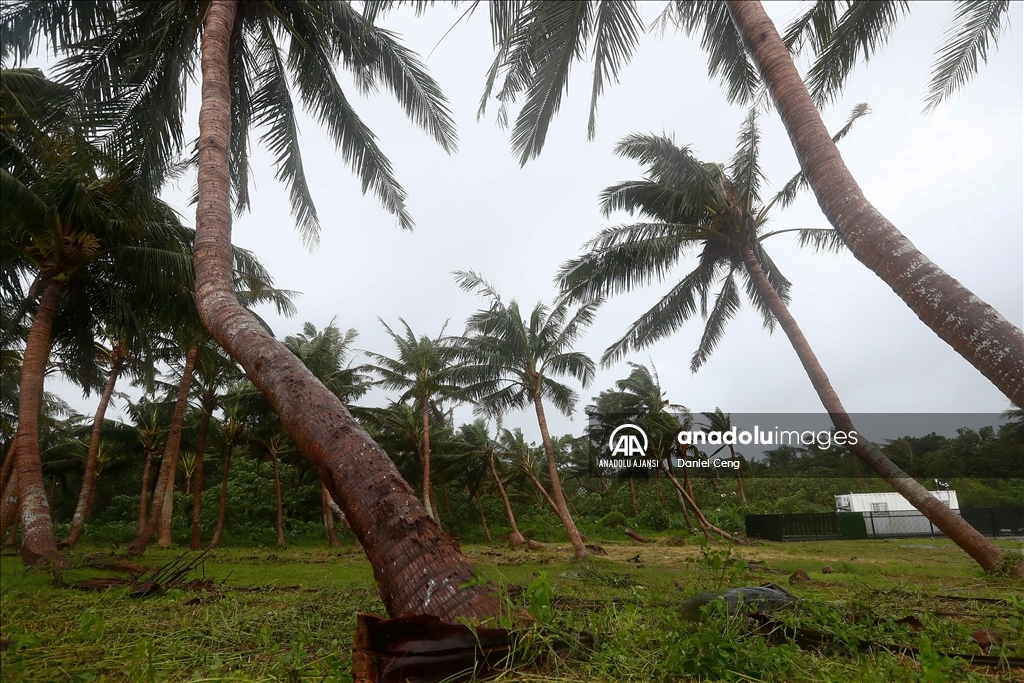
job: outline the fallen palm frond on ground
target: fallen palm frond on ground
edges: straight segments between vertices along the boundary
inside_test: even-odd
[[[120,559],[110,559],[100,556],[89,556],[81,566],[128,573],[128,577],[97,577],[64,584],[61,574],[55,575],[55,583],[81,590],[106,590],[123,587],[128,588],[128,597],[137,597],[163,593],[169,590],[176,590],[197,592],[202,591],[216,592],[223,585],[227,577],[219,582],[205,576],[204,562],[210,551],[206,550],[189,558],[190,553],[182,553],[160,567],[150,570],[136,563]],[[197,571],[201,572],[203,576],[189,580],[188,576]]]

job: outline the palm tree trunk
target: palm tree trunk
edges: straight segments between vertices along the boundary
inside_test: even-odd
[[[479,491],[479,487],[477,487],[474,492],[482,524],[488,543],[494,543],[488,527],[483,509]]]
[[[16,454],[16,440],[13,438],[5,458],[1,469],[0,467],[0,491],[3,491],[12,472]]]
[[[197,438],[197,447],[195,478],[193,493],[192,528],[190,543],[190,550],[202,550],[200,521],[201,523],[203,479],[203,463],[205,447],[209,424],[212,414],[210,410],[204,409],[203,416]]]
[[[516,547],[525,543],[525,539],[518,529],[516,521],[508,498],[504,487],[494,465],[493,457],[488,457],[488,460],[492,474],[497,486],[505,507],[512,531],[509,537],[509,543],[510,547]]]
[[[143,446],[145,455],[145,460],[140,497],[140,501],[137,528],[137,534],[142,533],[145,527],[147,519],[147,505],[150,481],[151,468],[154,450],[151,445],[147,444]]]
[[[58,551],[53,529],[50,508],[45,491],[39,447],[39,420],[42,404],[44,377],[50,351],[53,323],[56,316],[58,303],[63,286],[57,279],[50,278],[44,287],[24,350],[18,408],[18,429],[16,435],[17,458],[15,464],[18,486],[19,509],[23,531],[22,544],[22,559],[28,566],[43,561],[49,562],[58,567],[68,567],[67,561]]]
[[[705,537],[710,540],[709,530],[720,535],[724,539],[732,541],[734,540],[732,535],[712,524],[708,521],[692,497],[671,473],[663,462],[661,467],[668,477],[670,481],[677,490],[681,496],[685,497],[697,517]]]
[[[324,526],[327,530],[329,547],[339,547],[340,543],[336,533],[334,518],[334,514],[330,507],[330,502],[329,493],[322,481],[321,483],[322,506]]]
[[[216,548],[220,543],[225,523],[227,502],[228,475],[231,457],[234,446],[234,440],[229,440],[225,449],[222,470],[222,477],[219,503],[217,523],[215,531],[209,547]]]
[[[279,464],[276,449],[271,448],[271,455],[272,459],[275,488],[276,506],[276,520],[277,542],[279,547],[285,546],[285,539],[283,531],[283,508],[279,468]]]
[[[733,21],[772,95],[804,172],[825,216],[840,233],[853,255],[889,285],[924,323],[981,372],[1015,404],[1024,407],[1024,333],[924,255],[868,201],[846,167],[776,29],[759,2],[728,0],[727,5]]]
[[[738,488],[741,498],[741,504],[746,505],[745,493],[744,489],[743,480],[740,469],[737,466],[736,472]],[[736,458],[734,447],[730,444],[730,454],[732,459],[735,460]]]
[[[746,267],[759,293],[770,309],[789,339],[836,429],[848,434],[856,432],[860,437],[857,442],[848,445],[849,450],[887,482],[947,536],[963,549],[986,570],[993,570],[998,566],[1005,553],[963,519],[896,466],[856,429],[829,380],[799,327],[761,269],[752,249],[746,245],[743,256]]]
[[[636,491],[635,487],[635,483],[632,477],[628,477],[628,482],[629,486],[633,515],[635,519],[639,515],[637,507]]]
[[[427,513],[433,520],[437,521],[438,516],[435,512],[432,502],[431,472],[430,463],[430,435],[429,412],[429,404],[425,399],[421,399],[421,412],[423,435],[423,449],[421,461],[423,474],[423,503]]]
[[[128,546],[128,553],[135,555],[142,555],[163,517],[164,505],[169,492],[173,492],[184,417],[190,384],[198,353],[198,346],[192,346],[185,356],[185,364],[176,404],[153,494],[146,524],[142,530]],[[161,543],[161,548],[171,545],[168,537],[166,546]]]
[[[269,335],[257,319],[239,305],[233,290],[229,159],[231,95],[229,72],[229,49],[236,16],[237,3],[230,0],[213,0],[208,7],[202,39],[202,104],[199,119],[199,167],[195,251],[196,299],[201,318],[216,340],[240,365],[273,406],[289,434],[311,460],[335,500],[340,504],[374,571],[384,606],[389,614],[430,614],[449,621],[461,617],[474,620],[500,616],[503,606],[490,585],[463,586],[476,576],[475,567],[460,551],[455,542],[434,523],[384,451],[353,418],[338,398],[324,387],[286,347]]]
[[[170,548],[173,544],[172,521],[173,523],[173,495],[176,482],[176,477],[172,477],[169,481],[164,493],[161,515],[159,522],[158,547],[164,549]]]
[[[555,505],[556,511],[564,526],[575,551],[575,560],[581,560],[588,558],[590,554],[586,548],[581,536],[569,512],[560,482],[551,439],[549,433],[540,393],[538,390],[534,397],[534,403],[548,464],[549,476],[551,481],[552,497]]]
[[[696,530],[690,518],[687,508],[686,501],[682,493],[677,490],[676,493],[685,522],[689,531],[692,532]],[[673,468],[671,458],[668,458],[668,472],[665,474],[670,474]],[[681,447],[677,446],[677,453]],[[682,453],[685,454],[685,449],[682,449]]]
[[[17,474],[15,470],[0,494],[0,538],[2,538],[11,524],[15,522],[18,516],[18,495]]]

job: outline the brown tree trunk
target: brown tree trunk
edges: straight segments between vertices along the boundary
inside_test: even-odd
[[[755,286],[788,337],[836,429],[847,434],[856,433],[859,438],[846,446],[855,456],[864,462],[906,499],[948,537],[963,549],[986,570],[995,570],[1005,553],[894,464],[856,429],[810,346],[785,304],[765,276],[751,248],[746,246],[743,255],[746,267]]]
[[[172,521],[173,523],[173,495],[176,483],[176,477],[173,477],[166,488],[159,523],[158,547],[162,549],[170,548],[173,544]]]
[[[17,453],[15,471],[18,483],[19,508],[23,532],[21,550],[23,563],[33,565],[42,561],[51,563],[57,567],[68,567],[68,562],[58,551],[52,524],[51,513],[45,490],[39,447],[39,421],[42,402],[45,371],[49,356],[52,337],[52,328],[63,286],[58,280],[50,277],[44,287],[24,350],[18,408],[18,429],[15,437]]]
[[[15,471],[0,494],[0,538],[2,538],[7,531],[10,525],[15,524],[18,517],[18,494],[17,473]]]
[[[13,471],[13,466],[15,461],[16,451],[16,439],[12,439],[2,466],[0,469],[0,491],[4,490],[7,484],[8,479]]]
[[[635,483],[632,477],[628,477],[628,482],[630,493],[632,507],[633,513],[633,517],[636,518],[639,514],[637,506]]]
[[[279,547],[285,546],[285,539],[283,529],[283,507],[279,469],[279,464],[276,449],[271,448],[271,455],[272,459],[275,488],[276,508],[276,520],[277,542]]]
[[[494,543],[487,524],[479,492],[479,487],[474,491],[482,524],[488,543]]]
[[[498,474],[493,460],[493,456],[489,456],[488,460],[492,474],[497,486],[505,507],[512,531],[509,537],[509,543],[510,547],[516,547],[525,543],[525,539],[519,530],[507,495],[504,487]]]
[[[169,492],[173,492],[184,417],[190,384],[198,353],[198,346],[192,346],[186,354],[184,369],[176,404],[165,446],[164,453],[153,494],[147,521],[144,528],[128,546],[128,553],[135,555],[143,554],[157,527],[163,518],[164,504]],[[161,540],[161,547],[169,547],[170,543],[168,522],[168,538]],[[165,539],[168,545],[162,544]]]
[[[556,511],[566,530],[570,541],[575,550],[575,560],[583,560],[590,556],[571,516],[570,515],[562,489],[554,455],[553,447],[548,428],[539,391],[534,395],[534,403],[548,465],[549,474],[552,490],[552,496]]]
[[[430,614],[446,620],[499,617],[503,608],[491,585],[464,586],[477,576],[475,568],[461,553],[456,543],[436,526],[386,454],[356,422],[338,398],[325,388],[285,346],[268,334],[257,319],[239,305],[233,290],[229,159],[231,95],[229,71],[229,48],[236,17],[236,3],[230,0],[213,0],[208,7],[202,39],[202,102],[199,125],[198,197],[195,246],[196,300],[202,320],[218,342],[235,359],[270,402],[300,449],[309,457],[335,500],[340,504],[372,567],[388,614]]]
[[[670,481],[680,494],[686,499],[698,520],[702,531],[707,539],[711,539],[708,530],[712,531],[718,534],[723,538],[727,540],[734,540],[732,535],[711,524],[706,518],[692,497],[671,473],[663,462],[662,467]]]
[[[321,484],[323,519],[328,536],[329,547],[339,547],[340,543],[336,533],[334,518],[334,514],[330,507],[330,495],[322,481]]]
[[[147,444],[143,446],[145,455],[145,460],[140,497],[140,501],[137,528],[137,535],[144,531],[147,519],[148,497],[152,462],[154,450],[151,445]]]
[[[736,472],[738,488],[741,498],[741,504],[746,505],[745,493],[744,488],[743,480],[740,468],[737,467]],[[734,461],[736,458],[734,447],[730,445],[730,451],[731,457]]]
[[[234,441],[229,439],[225,451],[222,468],[222,477],[218,513],[217,523],[215,531],[209,547],[216,548],[220,543],[225,523],[227,498],[228,478],[231,457],[234,446]]]
[[[204,408],[203,417],[197,437],[195,478],[193,494],[192,526],[190,544],[190,550],[202,550],[201,532],[200,528],[202,505],[204,453],[209,424],[212,415],[211,410]]]
[[[882,279],[928,327],[982,373],[1017,406],[1024,406],[1024,333],[924,255],[868,201],[846,167],[776,29],[759,2],[727,0],[732,20],[768,87],[788,133],[802,169],[827,219],[839,232],[855,257]]]

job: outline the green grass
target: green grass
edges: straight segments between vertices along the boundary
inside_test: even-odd
[[[963,667],[930,654],[921,662],[884,652],[862,653],[804,651],[791,644],[771,645],[748,628],[746,620],[713,614],[702,628],[694,629],[678,617],[678,605],[693,592],[774,581],[803,597],[805,606],[784,620],[846,638],[918,646],[938,652],[981,653],[971,634],[981,627],[998,631],[1006,640],[991,653],[1024,658],[1024,584],[986,574],[946,539],[824,542],[702,548],[695,544],[675,548],[661,539],[652,544],[604,543],[609,555],[581,565],[573,562],[567,545],[534,552],[480,545],[464,547],[483,577],[510,588],[510,601],[525,605],[528,585],[551,588],[552,619],[523,638],[519,653],[524,665],[501,675],[504,681],[638,681],[661,680],[872,681],[1019,680],[1012,672]],[[349,681],[356,612],[384,613],[369,566],[356,546],[334,549],[320,547],[218,549],[205,563],[205,575],[226,580],[221,594],[171,592],[161,596],[130,599],[122,588],[96,593],[55,586],[51,574],[23,569],[17,556],[0,557],[0,635],[14,644],[0,658],[1,681]],[[149,550],[142,562],[159,567],[181,552]],[[786,575],[803,567],[816,581],[790,587]],[[948,595],[1005,599],[1004,603],[948,601]],[[893,621],[913,614],[924,626],[918,633]],[[102,574],[78,568],[64,573],[65,582]],[[762,561],[769,571],[751,569],[747,562]],[[592,635],[593,644],[580,645],[580,632]],[[821,574],[824,564],[834,567],[835,574]],[[83,552],[107,552],[106,548],[85,548]]]

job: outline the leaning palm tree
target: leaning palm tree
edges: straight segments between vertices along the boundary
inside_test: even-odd
[[[931,330],[974,366],[1016,405],[1024,405],[1024,333],[917,249],[893,224],[868,202],[834,146],[784,42],[760,2],[744,0],[672,1],[663,17],[690,34],[698,33],[708,56],[709,75],[722,79],[730,103],[748,104],[767,88],[785,125],[800,164],[825,216],[841,235],[852,254],[891,288]],[[496,56],[488,75],[481,110],[492,93],[501,105],[499,121],[507,121],[509,105],[521,96],[524,102],[512,128],[512,146],[522,165],[540,154],[551,119],[557,113],[573,62],[594,55],[594,72],[589,130],[592,136],[597,100],[608,80],[614,80],[635,49],[641,25],[634,2],[547,2],[533,0],[519,3],[492,3],[491,24]],[[822,58],[809,74],[818,100],[830,100],[859,59],[877,50],[907,7],[905,1],[836,2],[822,0],[798,18],[786,35],[790,46],[808,43]],[[1007,21],[1006,0],[983,2],[959,2],[945,42],[940,48],[929,87],[929,106],[933,106],[970,80]]]
[[[477,291],[489,299],[489,307],[474,314],[467,320],[466,335],[459,347],[461,358],[468,364],[460,370],[470,395],[477,399],[482,410],[496,416],[532,405],[537,417],[547,461],[552,497],[559,517],[575,550],[577,560],[587,558],[589,554],[569,512],[560,481],[557,464],[544,410],[545,398],[566,416],[570,415],[577,401],[576,391],[552,378],[566,375],[576,378],[586,388],[594,378],[595,364],[586,354],[572,350],[572,346],[592,320],[597,302],[584,303],[574,314],[565,302],[550,308],[539,302],[524,320],[517,302],[504,303],[494,288],[472,271],[456,273],[457,282],[465,291]]]
[[[717,406],[713,412],[702,412],[702,414],[707,421],[703,426],[706,431],[722,433],[728,432],[732,427],[731,418],[731,414],[726,414]],[[737,468],[736,472],[738,487],[742,504],[746,506],[746,501],[741,470]],[[728,448],[732,459],[736,459],[736,452],[733,444],[727,444],[720,447],[712,456],[724,448]]]
[[[420,459],[422,468],[423,504],[431,518],[437,520],[437,515],[432,505],[430,424],[432,413],[440,416],[443,412],[440,402],[445,399],[459,396],[461,389],[453,380],[452,373],[457,350],[444,337],[444,326],[436,339],[422,335],[417,338],[408,324],[401,319],[405,334],[398,334],[382,321],[385,329],[397,348],[397,357],[393,358],[382,354],[365,351],[365,355],[373,362],[363,366],[364,370],[377,376],[376,385],[389,390],[402,392],[395,401],[400,403],[410,400],[415,403],[422,425],[420,451]]]
[[[490,435],[487,421],[478,417],[473,423],[461,425],[458,431],[459,452],[450,457],[453,468],[463,473],[470,489],[476,498],[481,517],[481,522],[485,524],[480,496],[481,490],[485,487],[488,474],[493,481],[502,500],[511,529],[509,540],[510,548],[525,544],[525,539],[519,530],[504,484],[497,470],[501,463],[496,453],[496,442]],[[488,531],[488,541],[492,540]]]
[[[112,7],[63,1],[46,4],[18,4],[3,13],[4,33],[15,57],[27,57],[40,33],[51,40],[56,49],[75,50],[65,74],[82,89],[87,102],[103,101],[111,91],[131,108],[112,125],[111,144],[130,151],[136,139],[145,143],[135,156],[167,161],[183,146],[184,94],[199,58],[203,101],[199,114],[197,234],[195,250],[197,304],[204,324],[268,397],[300,449],[311,459],[369,557],[388,613],[429,613],[445,619],[495,617],[502,606],[490,587],[482,585],[454,590],[475,577],[475,568],[435,525],[382,451],[356,422],[339,399],[319,384],[297,359],[238,304],[232,285],[230,262],[232,195],[239,209],[248,206],[249,123],[265,125],[264,141],[275,158],[279,176],[288,185],[296,222],[311,241],[319,225],[302,168],[292,94],[322,123],[367,191],[371,189],[404,228],[412,225],[403,192],[373,134],[355,113],[334,71],[337,63],[351,71],[359,87],[367,91],[383,86],[394,94],[410,118],[427,130],[447,151],[455,148],[454,126],[441,93],[416,56],[346,3],[321,1],[244,3],[233,0],[192,1],[169,4],[125,1]],[[407,530],[400,542],[392,542],[390,530],[399,518]]]
[[[668,270],[691,251],[698,250],[695,268],[631,326],[624,336],[607,348],[602,362],[612,363],[629,350],[638,350],[672,334],[699,311],[706,319],[704,332],[691,361],[691,370],[697,371],[715,348],[728,321],[738,313],[741,303],[738,279],[742,279],[747,297],[760,313],[769,331],[778,323],[786,333],[836,429],[849,433],[857,430],[787,307],[790,284],[778,271],[763,248],[763,241],[774,233],[763,232],[772,206],[786,198],[790,187],[762,206],[760,190],[763,179],[759,166],[757,116],[753,108],[742,127],[737,151],[728,166],[702,162],[664,136],[632,135],[621,142],[615,151],[648,167],[644,180],[623,182],[602,192],[602,207],[606,215],[620,209],[649,218],[649,222],[607,229],[588,244],[592,251],[563,265],[559,278],[566,301],[587,300],[629,290],[664,278]],[[861,459],[986,569],[994,568],[1005,554],[886,458],[874,445],[862,438],[849,449]],[[797,231],[801,241],[826,248],[841,248],[839,233],[830,229],[804,229]],[[719,289],[709,309],[710,294],[716,285]]]

